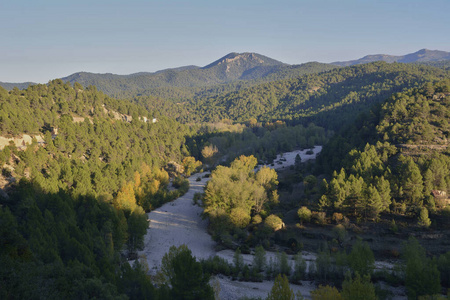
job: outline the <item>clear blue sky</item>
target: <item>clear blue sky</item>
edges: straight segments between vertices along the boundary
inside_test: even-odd
[[[296,64],[312,61],[328,62],[355,59],[368,54],[387,54],[400,55],[413,52],[423,48],[450,51],[450,0],[270,0],[175,1],[129,0],[125,1],[113,0],[68,1],[64,0],[1,0],[0,5],[0,81],[9,82],[33,81],[42,83],[80,71],[103,73],[128,74],[143,71],[154,71],[166,68],[187,65],[204,66],[230,52],[256,52],[287,63]]]

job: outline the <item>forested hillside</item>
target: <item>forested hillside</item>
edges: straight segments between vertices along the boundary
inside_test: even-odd
[[[168,192],[169,174],[163,167],[170,161],[180,162],[189,153],[184,144],[186,139],[192,133],[189,128],[165,117],[159,117],[156,123],[145,121],[144,117],[152,117],[151,113],[142,107],[127,102],[114,100],[97,91],[94,87],[84,89],[79,85],[72,86],[57,79],[46,85],[35,85],[23,91],[15,89],[10,92],[0,89],[0,117],[1,135],[11,137],[25,133],[42,135],[44,142],[39,143],[35,140],[19,149],[11,143],[0,151],[1,184],[8,192],[0,197],[0,299],[34,298],[38,295],[44,298],[70,298],[77,299],[100,298],[104,299],[133,297],[138,298],[155,296],[154,288],[140,265],[131,268],[121,255],[132,256],[143,244],[143,238],[148,224],[145,212],[177,197],[188,188],[181,178],[175,180],[181,188]]]
[[[162,96],[168,99],[186,99],[193,93],[197,95],[209,87],[243,81],[245,84],[252,85],[263,82],[293,78],[305,74],[316,73],[337,68],[337,66],[314,62],[297,65],[288,65],[262,55],[254,53],[231,53],[204,67],[198,67],[192,66],[163,70],[153,73],[143,72],[129,75],[99,74],[81,72],[62,78],[63,81],[73,83],[77,82],[85,87],[93,85],[108,95],[118,98],[132,97],[138,95]]]
[[[331,128],[338,128],[347,123],[351,123],[359,113],[369,110],[372,105],[380,103],[394,92],[398,92],[410,87],[419,86],[428,80],[435,80],[449,76],[448,72],[436,68],[406,64],[377,62],[368,64],[332,70],[325,73],[305,75],[294,79],[272,82],[242,89],[234,92],[193,99],[187,104],[182,104],[188,113],[178,119],[184,122],[209,122],[227,119],[239,122],[244,122],[254,118],[260,121],[284,120],[291,124],[313,122],[319,125]]]
[[[448,121],[450,117],[450,80],[433,83],[428,83],[422,87],[413,89],[392,95],[381,107],[375,108],[372,112],[345,131],[342,136],[337,136],[325,147],[319,160],[321,167],[328,172],[334,171],[331,181],[327,183],[326,193],[320,200],[319,206],[334,211],[343,211],[351,214],[355,213],[366,218],[377,218],[381,212],[405,213],[417,216],[422,225],[426,214],[426,226],[430,226],[428,213],[437,213],[448,204],[444,200],[450,189],[450,127]]]

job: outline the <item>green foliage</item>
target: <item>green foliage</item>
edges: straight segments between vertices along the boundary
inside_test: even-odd
[[[372,251],[367,243],[360,240],[358,240],[353,246],[352,250],[348,257],[349,265],[353,272],[363,275],[363,276],[372,274],[374,267],[374,261],[375,263],[374,255]]]
[[[83,90],[80,85],[72,86],[56,79],[47,85],[35,85],[23,91],[14,90],[8,93],[0,93],[0,132],[2,136],[16,137],[25,134],[42,136],[43,142],[34,141],[25,148],[7,147],[0,151],[0,160],[8,164],[8,168],[17,181],[8,199],[0,198],[2,228],[9,231],[1,234],[0,242],[8,244],[1,247],[0,258],[3,267],[0,282],[4,294],[24,298],[32,298],[31,290],[45,298],[122,298],[128,296],[132,298],[153,298],[154,289],[141,266],[130,268],[119,268],[125,264],[119,256],[126,247],[131,255],[143,246],[143,240],[148,224],[144,210],[150,210],[177,196],[184,184],[177,191],[167,192],[168,174],[160,168],[169,160],[180,161],[183,155],[189,155],[188,150],[182,148],[186,137],[194,134],[189,128],[158,115],[158,123],[144,122],[143,117],[150,118],[156,115],[141,106],[109,98],[92,87]],[[21,284],[21,279],[29,285]]]
[[[274,193],[277,183],[277,174],[265,168],[260,169],[256,174],[253,171],[256,165],[256,158],[252,156],[248,157],[242,156],[232,163],[230,167],[218,166],[212,173],[211,178],[206,187],[204,201],[205,213],[209,215],[213,227],[218,233],[230,227],[244,228],[250,223],[252,211],[257,212],[274,201]]]
[[[168,261],[169,279],[172,289],[172,293],[173,299],[214,299],[214,292],[209,283],[210,276],[203,271],[202,266],[192,255],[191,251],[184,245],[182,245],[172,253],[166,261]]]
[[[450,116],[448,108],[449,97],[444,92],[450,85],[448,79],[400,93],[394,94],[380,107],[373,108],[370,114],[360,116],[353,126],[350,126],[326,145],[318,159],[318,165],[323,166],[325,170],[331,171],[330,166],[340,172],[334,171],[331,181],[327,182],[325,194],[321,199],[321,205],[328,209],[336,210],[368,219],[377,219],[380,212],[389,211],[410,214],[425,205],[432,211],[443,206],[439,198],[431,198],[431,191],[435,190],[448,192],[449,183],[450,158],[446,152],[449,129],[447,120]],[[428,130],[417,124],[426,124]],[[391,199],[395,199],[394,206]]]
[[[312,300],[341,300],[343,299],[336,287],[331,287],[327,285],[325,286],[319,285],[319,287],[311,292],[311,296]]]
[[[252,265],[256,272],[260,272],[265,268],[266,264],[266,253],[264,249],[261,245],[260,245],[255,248],[255,252]]]
[[[225,71],[225,64],[219,65],[212,64],[205,68],[189,67],[164,70],[154,73],[141,73],[128,75],[96,74],[81,72],[72,75],[64,79],[72,83],[77,82],[86,87],[92,85],[112,97],[127,98],[138,95],[145,95],[138,98],[155,101],[159,98],[174,99],[184,99],[194,97],[205,97],[214,92],[238,90],[244,87],[254,85],[263,82],[294,78],[304,74],[316,73],[337,68],[333,65],[313,62],[297,65],[285,65],[265,57],[265,64],[256,63],[252,60],[243,60],[241,64],[232,66]],[[273,63],[266,63],[269,59]]]
[[[281,219],[277,215],[271,214],[265,219],[264,224],[274,231],[281,229],[283,227],[283,223]]]
[[[420,214],[418,220],[418,225],[424,227],[428,228],[431,224],[431,221],[428,216],[428,211],[426,207],[422,207],[420,210]]]
[[[301,224],[303,224],[303,222],[310,222],[311,218],[311,211],[306,207],[304,206],[300,208],[297,213],[300,219]]]
[[[287,275],[288,277],[291,272],[291,267],[289,263],[287,255],[285,252],[280,252],[282,253],[278,253],[277,258],[277,264],[279,267],[279,274]]]
[[[440,274],[438,270],[436,259],[431,259],[427,258],[424,249],[415,238],[411,237],[404,245],[403,252],[403,257],[406,265],[405,274],[405,283],[408,295],[408,299],[416,299],[422,295],[431,295],[440,293],[441,288],[440,283]]]
[[[306,75],[292,79],[267,83],[248,87],[235,91],[213,94],[208,97],[194,97],[185,107],[189,113],[182,114],[181,119],[186,122],[215,122],[225,118],[239,122],[245,122],[252,119],[256,119],[261,122],[273,122],[277,120],[284,120],[294,123],[304,122],[304,124],[312,122],[321,126],[335,129],[353,122],[359,113],[368,111],[372,105],[380,103],[393,93],[422,84],[427,80],[439,79],[448,76],[447,72],[436,68],[405,64],[376,62],[368,64],[336,69],[318,74]]]
[[[117,267],[130,264],[120,260],[119,252],[126,241],[129,225],[137,231],[146,229],[147,223],[143,228],[132,222],[128,223],[122,211],[114,208],[111,204],[99,201],[91,197],[81,197],[74,199],[66,192],[42,194],[39,189],[23,179],[8,199],[1,199],[0,219],[1,225],[0,246],[0,282],[3,297],[34,298],[37,292],[43,298],[75,299],[96,298],[123,299],[137,294],[153,297],[154,289],[144,270],[139,266],[124,268]],[[135,288],[130,290],[127,284],[132,282]]]
[[[366,275],[362,277],[357,273],[353,279],[348,273],[345,280],[342,285],[342,298],[348,300],[376,300],[378,299],[375,292],[375,287],[370,281],[370,276]]]
[[[296,254],[295,258],[294,267],[294,271],[292,277],[293,280],[296,281],[305,280],[306,278],[306,266],[307,268],[306,262],[303,258],[301,252],[300,252]]]
[[[235,251],[233,258],[233,259],[235,274],[237,274],[243,269],[244,265],[243,256],[242,256],[240,248],[237,248]]]
[[[295,300],[296,298],[295,294],[294,293],[290,288],[288,278],[284,275],[279,274],[276,278],[273,286],[266,299],[269,300]]]

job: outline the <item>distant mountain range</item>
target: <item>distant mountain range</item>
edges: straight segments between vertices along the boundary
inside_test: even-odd
[[[450,52],[423,49],[413,53],[401,56],[385,55],[386,54],[369,55],[357,60],[336,62],[329,64],[314,62],[297,65],[290,65],[256,53],[231,53],[203,67],[194,66],[192,65],[162,70],[155,72],[141,72],[128,75],[100,74],[85,72],[78,72],[63,78],[63,81],[73,83],[77,82],[85,87],[93,85],[99,90],[111,96],[118,97],[128,97],[138,95],[163,95],[179,93],[179,89],[195,89],[232,83],[240,81],[250,84],[288,79],[311,73],[318,73],[336,68],[379,61],[410,63],[423,63],[440,67],[450,61]],[[8,83],[0,82],[0,86],[9,90],[16,86],[21,89],[25,88],[34,83]]]
[[[37,84],[32,82],[16,83],[0,82],[0,86],[6,89],[7,90],[11,90],[15,87],[16,87],[22,90],[22,89],[26,89],[27,87],[31,85],[33,85]]]
[[[188,66],[178,68],[161,70],[153,73],[143,72],[127,75],[103,74],[98,74],[83,72],[73,74],[67,77],[62,78],[63,81],[72,83],[77,82],[84,86],[94,85],[100,90],[109,95],[117,97],[132,96],[142,94],[154,94],[154,89],[195,88],[199,88],[212,86],[222,84],[226,84],[238,81],[268,81],[279,80],[296,77],[305,74],[321,72],[336,68],[336,66],[314,62],[300,65],[289,65],[262,55],[254,53],[231,53],[223,57],[204,67]]]
[[[428,62],[434,62],[446,60],[450,60],[450,52],[435,50],[421,49],[419,51],[401,56],[397,56],[382,54],[368,55],[356,60],[347,61],[343,61],[333,62],[332,64],[344,67],[359,64],[369,63],[377,61],[384,61],[390,63],[396,62],[403,63]]]

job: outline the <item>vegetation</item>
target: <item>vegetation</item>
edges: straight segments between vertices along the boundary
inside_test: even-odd
[[[73,87],[56,79],[47,85],[34,85],[23,91],[14,88],[10,93],[0,88],[0,131],[3,136],[14,137],[24,134],[43,136],[41,143],[34,139],[31,144],[18,147],[10,143],[0,153],[0,164],[2,168],[2,178],[6,180],[9,193],[0,197],[1,231],[0,259],[2,267],[0,272],[1,298],[35,298],[37,294],[45,298],[155,298],[158,294],[147,274],[146,266],[138,262],[132,267],[126,262],[125,257],[135,258],[137,250],[141,249],[148,224],[145,212],[179,196],[182,190],[187,191],[188,187],[180,182],[180,189],[168,192],[169,174],[162,168],[170,160],[179,160],[189,152],[184,147],[185,137],[190,135],[190,129],[169,119],[161,118],[155,124],[146,122],[143,117],[151,118],[151,113],[138,106],[108,98],[94,88],[82,89],[78,83]]]
[[[448,101],[449,81],[443,81],[394,95],[378,110],[373,110],[373,117],[366,119],[360,125],[350,128],[343,137],[335,137],[324,150],[319,162],[328,171],[331,165],[337,169],[341,168],[339,172],[334,171],[331,180],[326,183],[327,189],[322,199],[322,206],[328,209],[356,215],[368,219],[376,219],[382,211],[410,213],[419,216],[419,225],[429,227],[428,209],[433,211],[446,205],[438,198],[432,197],[432,191],[437,190],[447,193],[450,182],[448,146],[449,128],[446,120],[450,117]],[[336,153],[341,153],[343,149],[349,149],[340,158],[343,163],[338,163]]]
[[[138,96],[132,101],[119,101],[106,96],[95,88],[55,80],[46,85],[34,85],[22,91],[0,89],[0,132],[3,137],[16,139],[26,133],[34,138],[29,144],[16,145],[12,142],[0,150],[1,183],[0,216],[0,298],[50,298],[213,299],[214,293],[209,283],[210,275],[220,273],[241,280],[258,281],[277,278],[268,299],[295,299],[288,283],[309,279],[325,284],[311,294],[313,299],[375,299],[383,293],[374,283],[381,281],[405,285],[410,299],[437,295],[450,286],[450,251],[440,249],[429,253],[412,237],[404,245],[399,266],[389,271],[374,270],[375,255],[400,256],[399,252],[381,253],[370,248],[370,239],[354,238],[370,228],[397,241],[413,236],[432,239],[448,228],[450,180],[449,120],[450,116],[450,83],[447,70],[419,65],[373,63],[294,77],[301,69],[267,66],[245,74],[255,81],[205,87],[192,86],[181,74],[194,74],[196,68],[163,73],[174,75],[180,86],[176,89],[159,86],[154,93],[190,98],[178,105],[154,97]],[[148,276],[148,268],[137,256],[148,226],[146,212],[178,197],[190,188],[186,177],[202,168],[215,168],[201,198],[213,237],[224,246],[235,250],[233,265],[217,256],[199,263],[186,246],[174,247],[163,258],[161,271],[155,279]],[[280,174],[267,167],[256,168],[258,162],[271,163],[279,152],[318,145],[325,145],[315,167],[296,158],[296,164]],[[325,241],[308,267],[300,251],[308,239]],[[256,252],[252,266],[245,264],[242,254],[251,253]],[[170,115],[183,122],[216,122],[202,125],[185,125],[163,115]],[[279,251],[275,258],[266,254],[266,250]],[[324,67],[312,65],[309,74]],[[130,88],[130,95],[140,89]],[[131,266],[127,259],[135,259]]]
[[[204,205],[204,213],[209,216],[212,228],[218,236],[233,228],[245,228],[250,222],[252,215],[256,215],[267,209],[278,201],[278,197],[276,192],[277,180],[277,175],[274,170],[266,167],[261,168],[257,173],[253,172],[257,162],[255,157],[241,156],[232,163],[230,167],[219,166],[212,172],[211,179],[208,183],[205,190]]]
[[[190,114],[184,114],[178,119],[183,122],[215,122],[225,119],[241,122],[246,122],[254,118],[260,122],[273,122],[277,120],[287,121],[290,125],[301,123],[305,125],[311,122],[329,129],[335,129],[347,124],[351,124],[359,113],[366,112],[374,105],[382,102],[393,93],[401,91],[406,88],[418,87],[428,80],[436,80],[448,77],[448,73],[444,70],[426,66],[392,63],[377,62],[368,64],[336,69],[323,73],[306,75],[289,80],[275,81],[227,93],[196,98],[183,106]]]

